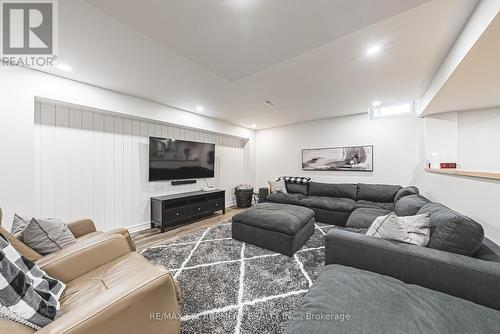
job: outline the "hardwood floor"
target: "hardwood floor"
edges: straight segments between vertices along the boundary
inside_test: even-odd
[[[149,229],[137,232],[132,234],[132,238],[138,251],[142,251],[144,249],[167,240],[178,238],[213,225],[217,225],[230,219],[237,213],[243,210],[235,207],[227,208],[225,214],[214,214],[206,217],[194,222],[176,226],[173,228],[161,234],[159,228]]]

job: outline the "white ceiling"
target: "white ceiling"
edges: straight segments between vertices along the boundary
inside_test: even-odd
[[[156,41],[203,66],[227,80],[235,81],[296,56],[360,29],[426,2],[429,0],[371,0],[367,1],[337,0],[223,0],[211,1],[189,0],[148,0],[134,1],[112,0],[85,0],[90,4]]]
[[[204,111],[198,113],[247,127],[256,124],[258,129],[311,120],[364,112],[374,99],[387,103],[404,102],[421,97],[436,70],[477,4],[479,0],[404,0],[219,0],[215,1],[177,0],[120,1],[116,0],[69,0],[60,2],[60,59],[74,68],[72,73],[53,70],[59,75],[151,100],[181,109],[195,112],[196,105],[204,105]],[[383,49],[379,55],[370,58],[364,53],[371,45],[381,45]],[[279,106],[272,108],[262,102],[269,99],[275,101]]]
[[[429,104],[424,112],[426,115],[454,111],[481,109],[500,106],[500,67],[498,63],[500,56],[500,13],[496,17],[493,21],[461,62],[453,73]]]

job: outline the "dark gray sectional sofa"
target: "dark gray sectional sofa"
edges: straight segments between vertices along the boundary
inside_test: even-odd
[[[285,334],[381,333],[436,333],[463,334],[476,333],[481,334],[500,333],[500,246],[485,238],[471,256],[443,250],[390,241],[364,235],[364,231],[347,228],[334,228],[327,231],[325,247],[325,267],[306,295],[286,329]],[[461,243],[450,238],[451,245],[458,247]],[[466,249],[476,242],[464,243]]]
[[[271,202],[298,205],[310,208],[315,212],[316,221],[331,224],[356,228],[368,228],[376,217],[387,214],[395,209],[397,202],[402,198],[411,195],[418,195],[418,189],[412,186],[404,188],[398,185],[364,184],[333,184],[325,183],[311,182],[308,184],[286,184],[288,193],[269,194],[267,188],[261,188],[259,192],[259,202]],[[359,220],[364,220],[367,222],[361,225]],[[353,214],[353,218],[349,219]]]
[[[312,182],[308,185],[287,185],[288,194],[267,194],[263,188],[260,192],[260,199],[264,201],[293,204],[308,207],[315,211],[317,221],[338,225],[327,232],[325,240],[325,267],[305,297],[285,332],[286,334],[325,333],[500,333],[500,246],[485,237],[482,226],[470,218],[439,203],[432,202],[420,194],[417,188],[388,185],[346,184],[334,185]],[[401,216],[429,213],[431,221],[431,235],[428,248],[366,236],[366,231],[376,217],[387,214],[392,211]]]

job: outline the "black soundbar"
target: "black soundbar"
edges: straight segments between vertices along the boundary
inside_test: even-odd
[[[191,184],[196,183],[196,180],[175,180],[177,181],[173,181],[172,180],[171,185],[175,186],[176,185],[180,185]]]

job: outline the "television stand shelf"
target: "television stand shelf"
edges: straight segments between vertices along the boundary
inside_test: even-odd
[[[225,190],[212,190],[208,191],[198,191],[155,197],[151,197],[151,228],[160,227],[162,233],[165,232],[166,227],[195,220],[196,218],[219,211],[225,212]]]

